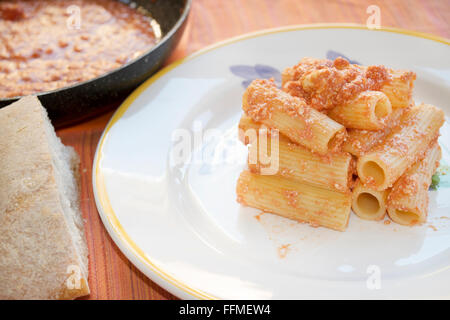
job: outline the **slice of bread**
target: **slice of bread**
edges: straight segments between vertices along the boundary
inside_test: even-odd
[[[56,135],[45,110],[36,97],[26,97],[0,110],[0,299],[72,299],[89,294],[88,280],[88,252],[85,238],[83,221],[79,206],[78,169],[79,162],[77,154],[72,148],[64,146]]]

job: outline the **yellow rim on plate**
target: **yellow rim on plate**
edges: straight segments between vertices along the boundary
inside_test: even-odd
[[[94,161],[93,177],[95,182],[96,196],[96,200],[104,214],[109,225],[115,232],[118,237],[121,241],[133,254],[137,258],[153,271],[157,275],[178,289],[188,294],[200,299],[218,299],[218,298],[189,286],[163,270],[153,262],[151,260],[142,249],[137,246],[121,225],[111,205],[106,189],[103,176],[100,170],[100,164],[102,160],[103,152],[102,152],[106,136],[112,127],[124,114],[136,99],[146,89],[164,75],[173,69],[186,62],[198,56],[223,46],[244,40],[270,34],[301,30],[318,29],[362,29],[369,30],[366,26],[357,24],[314,24],[310,25],[301,25],[277,28],[259,31],[247,34],[216,43],[186,57],[179,60],[164,68],[142,84],[124,101],[114,114],[105,129],[99,143]],[[445,38],[429,34],[397,28],[389,27],[382,27],[378,29],[370,30],[375,32],[380,31],[397,33],[431,40],[450,45],[450,40]]]

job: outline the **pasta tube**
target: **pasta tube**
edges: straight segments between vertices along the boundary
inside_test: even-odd
[[[386,121],[386,127],[380,130],[374,131],[355,129],[348,129],[348,136],[342,147],[345,152],[349,152],[355,156],[359,157],[363,154],[382,142],[386,136],[390,134],[394,128],[398,125],[401,117],[406,109],[401,108],[397,109],[394,109],[391,114]]]
[[[384,93],[376,91],[363,91],[354,99],[348,102],[334,108],[328,113],[328,116],[348,128],[352,128],[370,130],[378,130],[383,129],[386,125],[386,120],[391,114],[392,110],[390,101]]]
[[[340,231],[344,231],[347,226],[350,212],[351,200],[351,193],[342,193],[320,188],[278,176],[263,176],[244,171],[240,176],[237,185],[237,201],[243,205],[252,207],[276,214],[287,218],[309,223],[313,226],[322,226]]]
[[[313,151],[321,154],[325,154],[332,150],[337,150],[345,139],[346,135],[346,129],[340,124],[314,109],[308,106],[304,100],[290,95],[280,90],[269,80],[254,80],[247,89],[243,96],[243,111],[256,122],[260,122],[270,128],[276,128],[294,142],[304,146]]]
[[[275,135],[279,134],[278,130],[269,128],[254,121],[249,117],[243,114],[239,122],[238,129],[238,133],[239,139],[242,143],[246,145],[252,142],[256,138],[259,131],[261,129],[267,130],[268,134],[274,133]]]
[[[244,114],[245,115],[242,115],[238,125],[238,132],[239,140],[245,145],[249,144],[250,143],[255,139],[256,139],[256,134],[259,129],[261,126],[259,123],[255,122],[249,117]]]
[[[389,217],[395,222],[404,225],[412,225],[422,223],[426,221],[428,206],[428,189],[431,183],[431,178],[439,165],[439,161],[441,157],[441,149],[436,142],[427,153],[425,158],[417,163],[403,175],[402,175],[394,185],[388,197],[388,203],[387,205]]]
[[[414,80],[416,79],[416,75],[414,72],[402,70],[390,70],[391,80],[387,83],[382,86],[381,90],[389,99],[393,108],[407,108],[413,104],[412,97],[413,90],[414,86]]]
[[[386,213],[386,204],[387,198],[389,191],[385,190],[378,191],[371,188],[362,184],[360,180],[358,179],[352,192],[352,210],[361,218],[367,220],[380,220],[384,218]]]
[[[360,157],[357,162],[357,173],[362,182],[378,190],[383,190],[391,187],[396,180],[413,164],[424,157],[425,153],[428,148],[438,137],[440,128],[444,122],[444,115],[443,111],[431,105],[422,104],[414,107],[405,114],[401,121],[401,124],[393,130],[389,136],[379,145]]]
[[[304,147],[291,142],[286,136],[280,134],[278,140],[269,139],[260,125],[244,115],[241,119],[239,125],[241,132],[248,132],[254,129],[257,134],[257,139],[253,140],[249,149],[248,166],[251,172],[259,174],[264,174],[264,169],[269,168],[271,164],[260,160],[261,156],[266,154],[271,157],[274,155],[271,148],[273,140],[278,144],[277,148],[278,154],[278,168],[276,174],[305,183],[332,190],[336,190],[344,192],[349,190],[350,184],[355,167],[355,163],[350,154],[346,153],[332,153],[322,156],[314,153]],[[260,150],[267,146],[265,142],[261,143],[262,139],[267,139],[267,144],[268,150]]]

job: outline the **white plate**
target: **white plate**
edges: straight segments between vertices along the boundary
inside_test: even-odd
[[[279,71],[298,62],[303,56],[332,57],[339,53],[362,64],[381,64],[396,68],[406,68],[415,71],[418,77],[414,94],[416,102],[424,101],[441,107],[450,115],[450,46],[447,40],[396,29],[371,31],[359,26],[341,25],[314,25],[265,31],[237,38],[218,44],[166,68],[145,83],[128,98],[112,118],[99,144],[94,164],[93,184],[96,201],[102,220],[113,239],[128,258],[146,275],[176,296],[183,298],[267,299],[328,298],[450,298],[450,185],[444,175],[437,191],[430,192],[430,212],[427,225],[411,228],[398,225],[364,221],[352,214],[347,232],[338,232],[322,228],[314,228],[249,208],[242,208],[236,203],[235,186],[238,175],[245,165],[247,150],[237,140],[237,124],[241,114],[241,97],[247,82],[256,77],[273,77],[279,81]],[[176,151],[183,133],[192,139],[192,161],[181,166],[176,165]],[[450,125],[445,123],[440,140],[444,156],[442,163],[444,172],[450,162]]]

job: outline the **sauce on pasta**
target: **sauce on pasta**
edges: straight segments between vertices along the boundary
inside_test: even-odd
[[[283,89],[292,95],[304,98],[309,105],[318,110],[329,110],[350,100],[360,93],[369,90],[377,91],[387,83],[391,81],[391,77],[388,69],[383,66],[370,66],[366,68],[353,64],[342,58],[338,58],[334,61],[324,59],[304,58],[295,66],[284,71],[283,77],[285,81]],[[413,77],[416,76],[412,73],[407,75]]]

